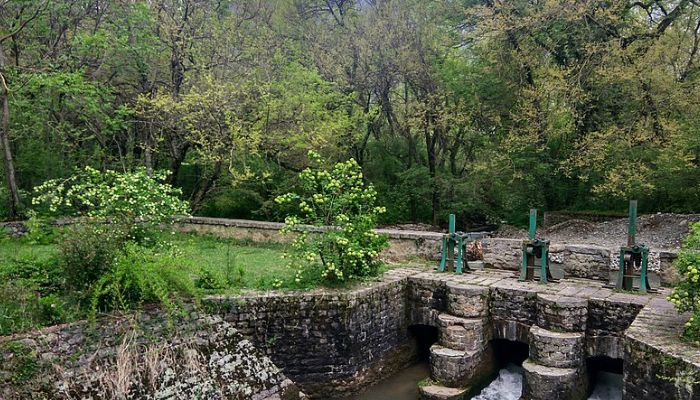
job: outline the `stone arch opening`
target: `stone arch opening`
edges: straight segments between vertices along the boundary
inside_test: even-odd
[[[605,356],[595,356],[586,359],[586,366],[590,382],[591,394],[591,399],[608,399],[621,398],[623,381],[623,376],[624,364],[622,358],[613,358]]]
[[[418,361],[427,362],[430,356],[430,347],[434,344],[438,342],[439,333],[438,332],[438,328],[434,326],[419,324],[409,326],[408,330],[410,335],[414,342]]]
[[[523,363],[529,356],[529,347],[528,343],[504,339],[493,339],[491,342],[491,346],[493,350],[496,366],[500,369],[505,367],[510,364],[513,364],[521,367]]]

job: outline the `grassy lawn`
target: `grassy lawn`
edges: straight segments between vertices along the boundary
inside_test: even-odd
[[[65,289],[65,279],[58,256],[58,244],[36,244],[24,239],[14,239],[0,235],[0,336],[86,317],[86,299],[78,300],[74,294]],[[282,257],[284,247],[279,244],[259,244],[222,239],[211,236],[201,236],[186,234],[173,234],[166,238],[176,251],[179,268],[191,278],[199,295],[212,294],[234,294],[243,289],[270,289],[277,278],[292,283],[295,273],[287,267]],[[61,240],[59,235],[55,241]]]
[[[229,284],[228,292],[246,288],[268,289],[273,287],[272,284],[275,279],[281,279],[287,281],[293,278],[294,272],[287,267],[282,257],[284,246],[276,243],[265,244],[223,239],[211,236],[200,236],[192,234],[176,234],[170,239],[182,253],[182,258],[188,261],[188,267],[194,272],[202,270],[213,272],[226,280]]]

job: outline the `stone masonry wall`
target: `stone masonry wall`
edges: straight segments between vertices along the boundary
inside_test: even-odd
[[[0,398],[4,400],[23,399],[126,398],[173,400],[198,398],[242,400],[291,400],[303,398],[296,386],[265,356],[229,324],[218,317],[193,313],[185,317],[166,318],[160,311],[150,311],[137,316],[101,319],[93,328],[83,322],[56,326],[39,331],[10,337],[0,337]]]
[[[672,304],[663,298],[656,298],[644,307],[625,334],[623,399],[666,399],[695,400],[700,399],[700,348],[695,345],[682,341],[680,336],[689,315],[678,315]]]
[[[407,321],[405,276],[409,271],[395,270],[386,274],[381,282],[353,290],[339,291],[329,290],[304,294],[292,293],[255,294],[238,297],[218,296],[205,299],[205,304],[248,337],[276,363],[309,397],[326,399],[346,397],[406,366],[416,359],[415,345],[409,336]]]

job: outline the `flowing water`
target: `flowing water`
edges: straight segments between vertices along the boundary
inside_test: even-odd
[[[421,363],[410,367],[394,375],[372,387],[355,399],[358,400],[417,400],[419,395],[417,383],[429,376],[428,364]],[[498,375],[493,381],[471,400],[519,400],[522,390],[522,368],[510,363],[504,368],[500,370]],[[596,381],[596,386],[588,400],[622,400],[622,375],[604,372],[599,372]]]
[[[356,400],[415,400],[419,398],[418,382],[428,377],[430,373],[428,363],[418,363],[399,372],[371,387],[367,391],[356,398]]]

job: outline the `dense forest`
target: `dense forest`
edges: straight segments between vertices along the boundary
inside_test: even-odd
[[[624,210],[628,198],[638,198],[643,211],[700,211],[700,2],[691,0],[190,0],[0,0],[0,144],[3,154],[0,219],[22,218],[31,205],[32,188],[49,179],[68,177],[86,165],[101,170],[166,170],[169,182],[181,188],[195,215],[278,220],[284,213],[272,200],[299,185],[295,177],[309,163],[307,152],[313,149],[330,162],[356,159],[387,210],[383,222],[437,222],[453,211],[464,221],[519,221],[531,205],[551,210]]]

